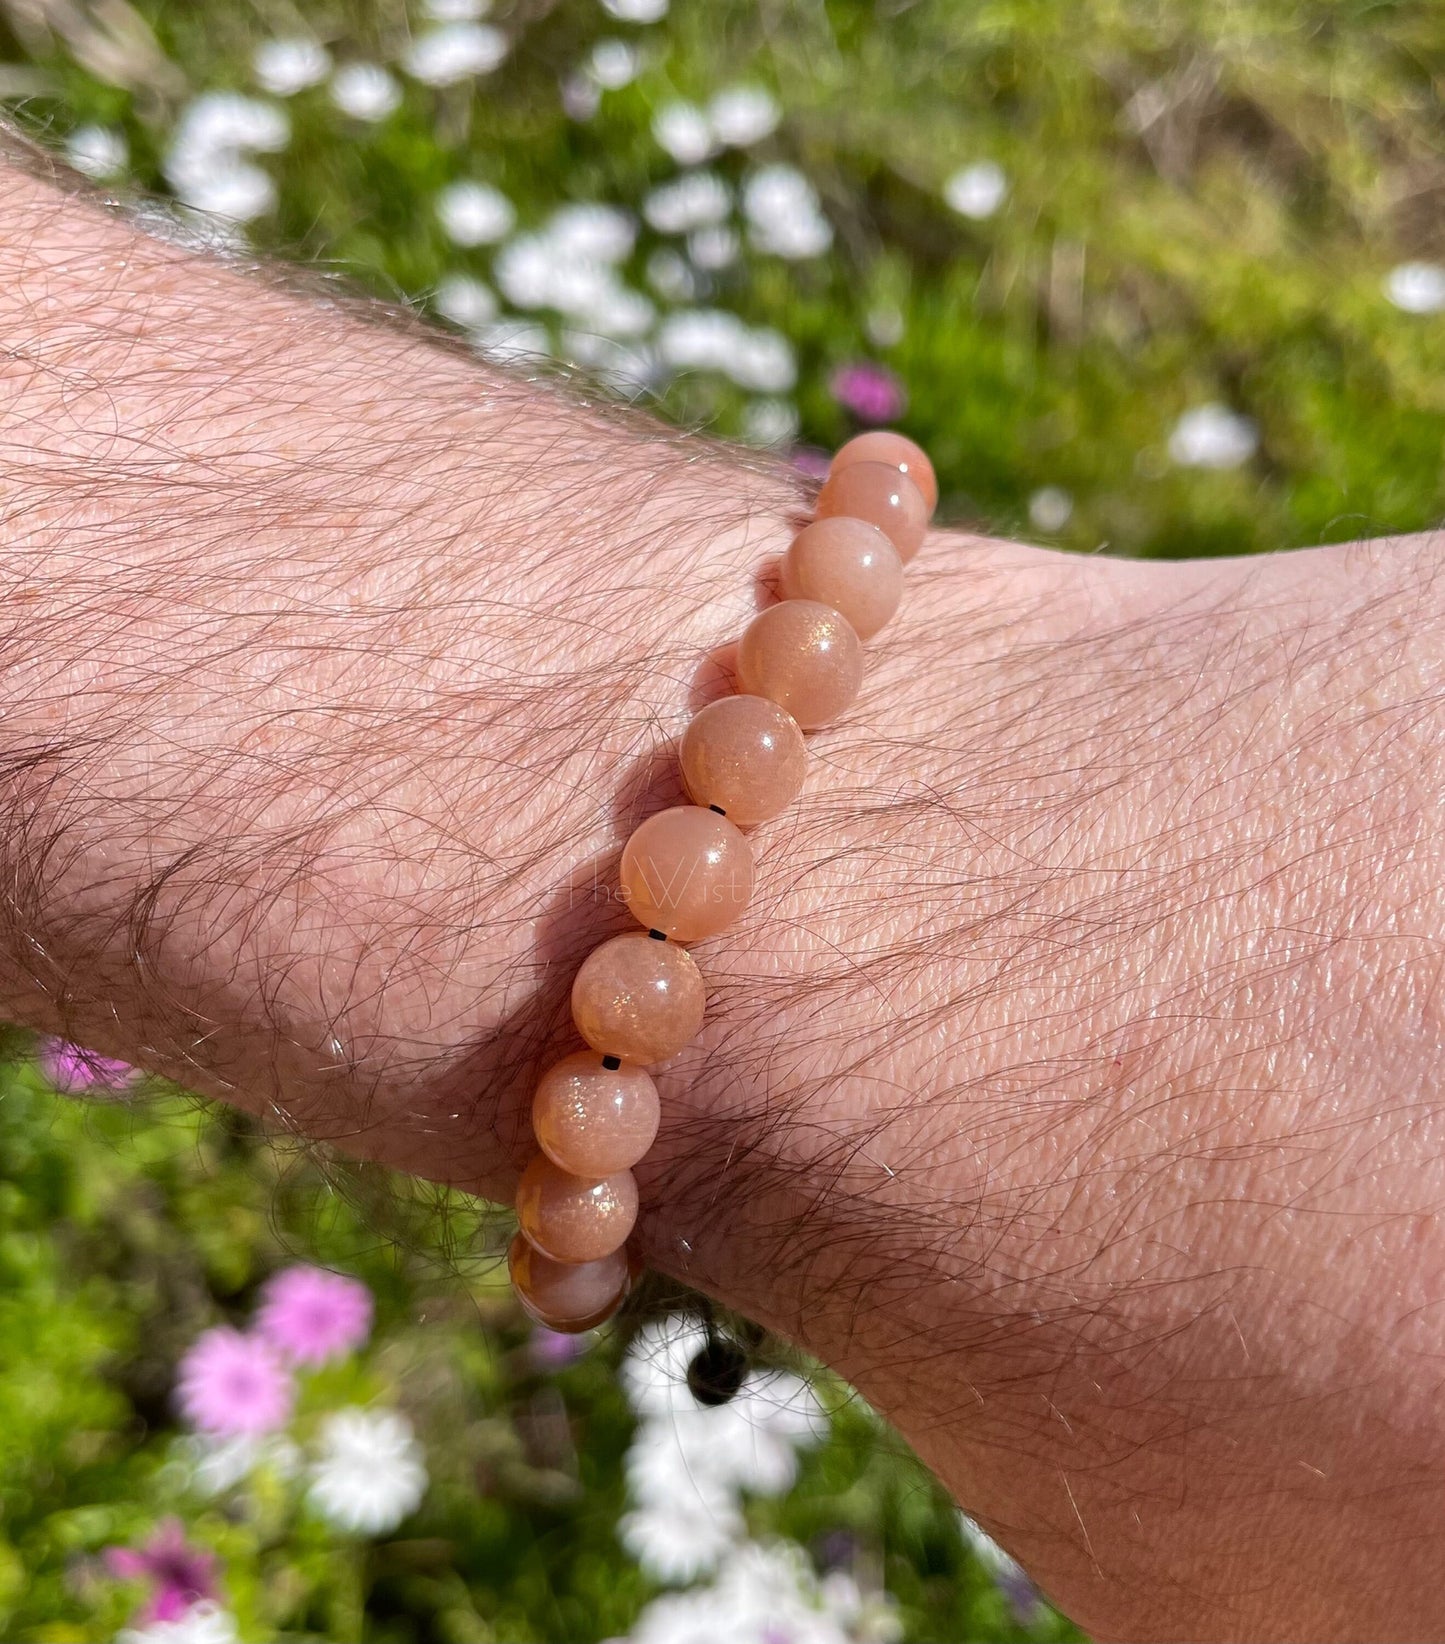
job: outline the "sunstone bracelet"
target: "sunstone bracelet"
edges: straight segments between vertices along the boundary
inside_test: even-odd
[[[711,702],[696,714],[679,742],[681,775],[692,804],[667,808],[638,825],[622,851],[621,892],[644,931],[612,937],[592,952],[579,969],[570,995],[573,1021],[589,1048],[566,1057],[541,1075],[531,1117],[540,1151],[523,1173],[515,1198],[519,1230],[508,1253],[512,1282],[525,1311],[550,1329],[575,1333],[603,1323],[626,1298],[638,1268],[627,1245],[639,1208],[632,1167],[649,1151],[660,1123],[659,1095],[647,1068],[668,1061],[694,1037],[704,1020],[705,986],[689,946],[730,926],[749,902],[753,881],[753,853],[742,830],[777,817],[798,796],[806,773],[804,733],[830,724],[852,705],[862,681],[862,645],[892,617],[901,599],[903,568],[920,546],[938,497],[934,473],[925,453],[902,435],[880,431],[861,434],[838,450],[816,502],[816,518],[792,542],[781,564],[782,600],[761,612],[746,629],[737,648],[737,694]]]

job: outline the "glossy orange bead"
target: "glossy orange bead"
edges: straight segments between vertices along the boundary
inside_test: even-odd
[[[919,490],[930,518],[938,504],[938,488],[934,469],[927,455],[915,442],[900,434],[885,430],[874,430],[857,435],[839,448],[830,465],[830,474],[860,462],[877,462],[893,468],[910,478]]]
[[[599,1053],[644,1066],[667,1061],[694,1037],[702,1025],[705,1008],[705,986],[696,962],[685,948],[637,932],[613,937],[595,948],[579,969],[570,995],[573,1019],[584,1040]]]
[[[732,822],[745,828],[775,818],[791,804],[802,787],[807,767],[806,745],[795,719],[776,703],[761,696],[740,695],[721,698],[705,706],[694,717],[680,741],[679,759],[685,787],[696,804],[719,810]]]
[[[895,614],[903,592],[903,565],[896,549],[881,529],[862,520],[841,515],[815,521],[796,536],[782,560],[780,571],[781,589],[786,598],[814,600],[841,612],[861,640],[871,639]]]
[[[509,1274],[520,1304],[531,1317],[545,1327],[563,1333],[579,1333],[604,1323],[627,1297],[633,1281],[633,1262],[624,1248],[598,1260],[579,1264],[559,1263],[540,1253],[520,1232],[513,1238],[508,1254]]]
[[[627,1063],[609,1068],[600,1054],[588,1050],[570,1055],[547,1070],[539,1081],[532,1107],[533,1129],[541,1149],[560,1169],[579,1177],[599,1178],[630,1168],[648,1152],[659,1128],[660,1106],[656,1085],[643,1068]]]
[[[619,871],[622,890],[632,914],[645,928],[661,930],[679,942],[689,943],[714,935],[733,923],[747,907],[753,884],[752,852],[745,837],[731,820],[701,806],[676,806],[648,818],[634,830],[623,851]]]
[[[888,536],[905,564],[913,558],[925,536],[929,512],[916,485],[895,468],[878,462],[857,462],[832,472],[819,493],[815,509],[817,519],[839,516],[861,519],[878,527]]]
[[[810,600],[785,600],[761,612],[744,632],[738,649],[737,672],[740,691],[768,698],[789,712],[805,731],[831,723],[850,707],[861,685],[863,663],[862,644],[844,617],[831,607]]]
[[[638,1209],[637,1185],[629,1169],[599,1178],[579,1178],[561,1170],[541,1153],[527,1166],[517,1187],[515,1206],[518,1222],[528,1241],[541,1253],[561,1263],[594,1262],[621,1249],[633,1229]]]

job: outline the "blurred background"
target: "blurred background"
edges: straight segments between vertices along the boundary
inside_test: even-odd
[[[436,318],[493,360],[590,376],[624,399],[810,464],[859,427],[890,423],[918,437],[938,465],[946,517],[1082,551],[1164,556],[1245,552],[1433,527],[1445,512],[1445,19],[1436,0],[757,0],[365,0],[300,5],[266,0],[0,0],[0,100],[102,187],[143,191],[157,232],[309,263]],[[499,1259],[505,1227],[484,1205],[266,1141],[244,1123],[64,1044],[13,1038],[0,1065],[0,1622],[5,1639],[224,1644],[229,1640],[837,1644],[1077,1637],[845,1387],[763,1348],[729,1404],[699,1403],[686,1376],[708,1333],[695,1312],[653,1308],[579,1341],[533,1330],[510,1301]]]

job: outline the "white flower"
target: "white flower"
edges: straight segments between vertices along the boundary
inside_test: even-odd
[[[145,1626],[123,1628],[115,1635],[114,1644],[238,1644],[239,1636],[234,1616],[209,1600],[192,1605],[181,1617],[168,1621],[154,1621]]]
[[[551,340],[546,327],[536,322],[506,319],[478,328],[473,336],[476,346],[485,357],[497,364],[518,364],[533,363],[551,354]]]
[[[328,52],[314,39],[302,36],[267,40],[257,47],[252,59],[253,71],[263,89],[276,96],[291,96],[322,81],[330,71],[331,61]]]
[[[301,1454],[294,1442],[283,1435],[243,1435],[221,1438],[192,1433],[176,1441],[171,1454],[180,1467],[185,1486],[202,1497],[209,1498],[225,1493],[264,1467],[285,1480],[294,1477],[301,1467]]]
[[[793,260],[819,256],[831,245],[832,233],[810,181],[799,171],[790,165],[776,164],[753,172],[744,185],[743,210],[749,221],[754,242],[762,250]]]
[[[468,247],[495,242],[505,237],[515,223],[515,212],[511,203],[503,193],[491,185],[475,181],[458,181],[443,188],[436,197],[436,211],[444,232],[455,244]]]
[[[643,213],[649,224],[661,233],[676,234],[719,223],[727,218],[732,208],[732,192],[725,180],[712,171],[696,170],[687,172],[651,191],[643,203]]]
[[[666,1506],[643,1506],[624,1514],[618,1524],[619,1539],[647,1575],[660,1582],[675,1583],[689,1582],[717,1567],[718,1562],[743,1532],[743,1519],[735,1503],[724,1497],[712,1502],[700,1498],[694,1504],[671,1503]]]
[[[601,101],[601,89],[591,76],[583,73],[572,73],[563,78],[560,88],[562,107],[568,118],[580,122],[590,120],[596,113]]]
[[[123,133],[104,126],[91,124],[78,127],[66,140],[66,156],[72,167],[93,179],[102,180],[116,176],[125,169],[129,158],[128,145]]]
[[[581,316],[602,336],[614,339],[636,338],[651,329],[655,317],[655,310],[651,302],[642,294],[619,283],[611,283],[602,290]]]
[[[434,86],[444,86],[493,71],[504,61],[509,49],[509,40],[502,31],[490,25],[471,22],[456,22],[441,25],[418,36],[405,54],[403,65],[412,78]]]
[[[668,12],[669,0],[601,0],[602,7],[607,13],[618,20],[637,23],[652,23],[660,20]]]
[[[687,249],[690,259],[700,270],[713,271],[727,267],[736,261],[740,248],[738,233],[730,225],[717,225],[699,230],[688,236]]]
[[[740,85],[725,89],[716,94],[708,106],[707,115],[713,134],[720,143],[732,147],[747,147],[759,142],[775,130],[781,118],[781,110],[772,95],[762,87],[751,85]]]
[[[636,236],[636,225],[632,215],[620,208],[601,203],[583,202],[562,206],[552,213],[544,228],[544,234],[563,256],[573,256],[610,263],[622,261],[630,255]]]
[[[349,1532],[376,1535],[392,1531],[421,1504],[429,1479],[421,1451],[410,1422],[397,1411],[347,1407],[328,1416],[321,1430],[318,1456],[313,1465],[307,1500],[332,1527]]]
[[[434,298],[436,310],[453,323],[468,329],[475,329],[495,319],[498,306],[496,296],[485,282],[470,275],[455,273],[446,275],[439,281]]]
[[[1032,493],[1028,500],[1028,516],[1033,526],[1043,532],[1054,533],[1063,529],[1072,515],[1073,500],[1069,492],[1062,487],[1051,485],[1040,488]]]
[[[289,140],[290,126],[286,113],[272,104],[234,92],[213,91],[200,94],[181,113],[172,132],[173,148],[217,153],[246,151],[273,152],[283,149]]]
[[[1001,166],[992,161],[979,161],[959,169],[946,180],[943,189],[944,201],[956,212],[971,219],[982,220],[994,214],[1002,204],[1008,192],[1007,178]]]
[[[695,269],[676,251],[669,248],[658,248],[648,259],[646,270],[647,281],[665,301],[678,303],[692,301],[697,297],[699,288]]]
[[[764,447],[784,445],[796,438],[799,425],[798,409],[788,401],[770,398],[751,400],[744,409],[742,424],[743,438],[749,443]]]
[[[1168,449],[1171,459],[1180,466],[1224,470],[1240,466],[1252,456],[1258,447],[1258,430],[1253,421],[1221,404],[1210,402],[1194,408],[1181,415],[1169,437]]]
[[[764,328],[751,330],[738,317],[721,310],[680,310],[665,318],[658,332],[658,347],[663,360],[673,368],[715,370],[726,374],[738,385],[753,392],[769,394],[790,391],[796,380],[796,365],[790,344],[779,332]]]
[[[333,102],[341,111],[352,118],[371,123],[382,121],[397,109],[402,99],[401,87],[393,75],[381,65],[367,62],[353,62],[338,68],[331,81],[330,94]]]
[[[474,21],[487,14],[490,9],[490,0],[425,0],[423,10],[428,17],[437,22],[457,22]]]
[[[1386,294],[1390,302],[1403,311],[1414,314],[1433,314],[1445,309],[1445,268],[1438,264],[1420,261],[1402,263],[1391,270],[1384,283]]]
[[[617,90],[629,84],[637,77],[642,65],[641,53],[630,42],[615,37],[599,40],[594,46],[588,62],[587,74],[602,89]]]
[[[236,222],[247,221],[274,207],[276,188],[269,175],[244,157],[248,152],[284,149],[291,132],[286,114],[273,105],[232,92],[210,92],[193,99],[178,119],[164,164],[165,175],[182,201],[193,209]]]
[[[738,386],[756,393],[782,393],[793,389],[797,379],[796,362],[791,345],[782,334],[770,328],[759,328],[744,332],[739,350],[724,368]]]
[[[663,105],[655,112],[652,123],[652,132],[660,146],[680,165],[696,165],[707,159],[717,149],[711,125],[705,113],[694,105],[678,100]]]

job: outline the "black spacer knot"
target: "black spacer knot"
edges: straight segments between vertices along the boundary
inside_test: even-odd
[[[660,930],[654,928],[648,930],[647,934],[651,939],[662,941],[666,941],[667,937],[666,933]]]
[[[712,804],[707,808],[711,811],[722,816],[726,816],[726,812],[723,808],[715,804]]]
[[[737,1342],[716,1337],[702,1348],[690,1362],[686,1375],[688,1388],[698,1403],[711,1408],[731,1402],[739,1391],[749,1367],[748,1353]]]
[[[621,1067],[621,1059],[614,1055],[603,1055],[602,1062],[603,1067],[611,1071],[615,1071]]]

